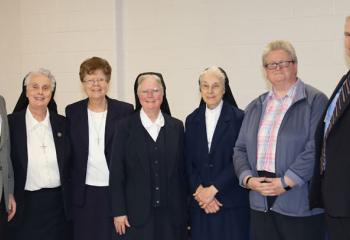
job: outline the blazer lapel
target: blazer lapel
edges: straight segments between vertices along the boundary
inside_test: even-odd
[[[115,109],[111,107],[111,102],[109,98],[106,98],[107,102],[107,109],[108,109],[106,118],[105,131],[105,154],[108,147],[109,147],[113,139],[113,135],[115,126],[115,122],[113,120],[117,114],[118,113],[114,111]]]
[[[196,140],[200,141],[199,145],[200,145],[199,149],[206,149],[205,154],[208,154],[209,151],[208,146],[207,133],[206,129],[205,114],[205,104],[201,105],[197,116],[195,117],[194,122],[195,122],[197,126],[198,139]]]
[[[87,154],[88,154],[89,144],[89,134],[88,115],[88,99],[85,99],[80,106],[81,106],[80,111],[77,116],[78,119],[75,119],[80,123],[76,125],[79,129],[79,130],[75,132],[79,132],[81,135],[81,140],[83,149],[86,149]],[[87,155],[86,157],[86,162],[87,160]]]
[[[165,153],[164,151],[166,161],[167,175],[168,177],[171,176],[173,169],[176,164],[178,153],[174,152],[179,148],[175,147],[178,146],[179,142],[179,134],[176,129],[172,120],[168,115],[164,114],[163,115],[165,119],[164,132]]]
[[[60,172],[60,175],[63,171],[64,162],[64,155],[65,151],[64,146],[64,136],[65,132],[61,125],[60,126],[58,118],[56,114],[52,112],[50,112],[50,122],[52,130],[53,137],[55,145],[57,160]]]
[[[216,125],[211,145],[210,152],[213,152],[219,143],[226,131],[230,120],[230,116],[228,114],[228,107],[224,102],[222,108],[217,124]]]
[[[345,75],[343,77],[337,86],[335,91],[334,91],[332,95],[331,100],[329,100],[329,103],[325,111],[325,115],[330,104],[333,100],[335,96],[338,92],[341,87],[342,87],[344,82],[347,81],[350,75],[350,71]],[[348,97],[341,111],[337,117],[336,119],[335,117],[334,123],[330,129],[329,128],[328,135],[325,137],[327,138],[329,134],[332,130],[332,128],[336,125],[338,121],[342,116],[346,108],[347,109],[349,107],[350,101],[350,97]],[[324,115],[323,118],[324,120]],[[341,97],[340,95],[339,97]]]
[[[144,138],[144,132],[145,130],[142,124],[140,117],[139,112],[137,112],[132,119],[133,123],[131,123],[132,128],[131,131],[132,136],[131,137],[131,143],[134,143],[135,149],[135,151],[137,151],[138,156],[147,176],[151,175],[150,174],[149,163],[149,157],[147,149],[147,145]]]
[[[21,165],[22,165],[25,172],[27,172],[28,158],[27,139],[27,133],[25,120],[25,116],[26,110],[24,110],[18,113],[19,114],[15,124],[12,125],[16,126],[16,129],[13,131],[15,132],[15,136],[14,139],[16,139],[16,145],[17,143],[19,147],[20,145],[22,149],[19,154],[20,158]]]

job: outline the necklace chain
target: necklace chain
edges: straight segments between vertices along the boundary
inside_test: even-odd
[[[92,112],[94,111],[89,110],[89,114],[91,119],[91,121],[94,131],[97,136],[96,142],[97,140],[97,145],[100,145],[100,141],[102,140],[101,133],[101,129],[105,120],[105,119],[107,112],[107,108],[103,113],[99,122],[98,124],[96,120],[95,119]]]
[[[39,132],[40,129],[36,129],[35,134],[38,139],[38,140],[40,143],[40,147],[42,150],[44,154],[46,154],[46,150],[48,147],[48,145],[46,143],[46,137],[47,133],[46,129],[44,125],[40,124],[38,128],[41,128],[42,130],[40,135]]]

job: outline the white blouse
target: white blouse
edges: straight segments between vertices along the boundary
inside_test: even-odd
[[[140,116],[142,124],[154,141],[156,141],[160,131],[161,127],[165,126],[164,125],[164,119],[163,115],[160,110],[157,118],[155,122],[152,122],[151,120],[146,114],[142,108],[140,111]]]
[[[107,111],[106,109],[104,112],[94,112],[88,109],[89,140],[89,150],[87,168],[86,179],[85,184],[93,186],[109,186],[109,171],[104,151],[105,149],[105,131]]]
[[[34,191],[44,188],[53,188],[58,187],[61,185],[55,145],[53,137],[52,130],[49,118],[50,115],[48,109],[44,121],[39,122],[35,119],[29,109],[27,107],[25,118],[26,123],[27,143],[28,161],[26,181],[25,186],[25,190]]]
[[[207,135],[208,149],[209,153],[210,151],[212,140],[217,123],[220,116],[223,104],[223,100],[221,100],[218,106],[213,109],[208,109],[210,108],[206,107],[205,115],[206,129]]]

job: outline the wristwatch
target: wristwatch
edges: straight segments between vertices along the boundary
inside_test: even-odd
[[[285,181],[284,177],[279,178],[281,179],[282,186],[286,192],[287,191],[288,191],[292,189]]]

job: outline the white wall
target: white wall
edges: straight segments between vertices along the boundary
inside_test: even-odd
[[[150,70],[163,72],[168,88],[169,101],[174,114],[182,119],[198,105],[199,99],[197,79],[201,71],[206,67],[213,65],[218,65],[224,68],[228,73],[232,90],[240,106],[244,108],[252,99],[267,89],[261,67],[261,54],[265,45],[270,41],[278,39],[283,39],[291,41],[295,47],[299,58],[299,76],[306,82],[330,94],[340,77],[347,69],[343,52],[343,35],[344,17],[350,13],[350,0],[313,0],[309,1],[299,0],[269,0],[265,1],[229,0],[214,1],[206,0],[178,0],[174,1],[154,0],[147,1],[124,0],[124,27],[123,33],[125,45],[125,92],[131,92],[132,81],[139,72]]]
[[[157,71],[163,73],[168,89],[167,93],[173,114],[183,120],[198,104],[199,98],[197,80],[200,73],[206,66],[217,65],[223,67],[229,75],[231,87],[239,105],[244,108],[254,97],[267,90],[261,67],[261,54],[264,47],[268,42],[277,39],[290,40],[295,46],[299,60],[299,76],[306,82],[315,86],[329,95],[342,74],[348,69],[343,51],[343,28],[345,16],[349,14],[350,0],[296,0],[292,1],[282,0],[251,1],[243,0],[144,0],[0,0],[0,25],[2,30],[0,52],[0,62],[3,75],[0,81],[0,93],[5,96],[8,103],[8,109],[12,110],[20,91],[22,78],[30,69],[42,66],[52,70],[58,81],[58,86],[56,98],[61,114],[66,104],[83,98],[78,75],[78,69],[81,62],[88,57],[95,55],[106,58],[111,64],[113,68],[110,96],[133,103],[133,83],[138,73],[145,71]]]
[[[15,60],[5,64],[4,69],[13,69],[14,75],[9,84],[6,79],[1,79],[0,89],[7,101],[8,111],[12,111],[20,93],[23,76],[30,70],[44,67],[52,71],[57,81],[57,89],[55,98],[59,108],[59,112],[64,113],[64,107],[68,104],[84,97],[80,84],[79,75],[78,75],[80,63],[87,58],[96,55],[107,59],[116,71],[116,38],[115,1],[111,0],[1,0],[0,11],[10,16],[9,20],[0,14],[6,21],[0,21],[4,25],[3,32],[16,32],[8,36],[4,34],[11,47],[2,44],[1,55]],[[116,92],[116,83],[114,75],[110,92]],[[3,84],[11,86],[11,91],[7,91]],[[2,8],[7,5],[7,9]]]
[[[19,0],[0,0],[0,27],[1,31],[0,36],[0,69],[1,73],[0,80],[0,94],[4,96],[8,104],[7,105],[8,110],[12,110],[13,102],[17,100],[17,91],[19,91],[17,83],[19,80],[19,64],[21,57],[20,34],[20,17]]]

